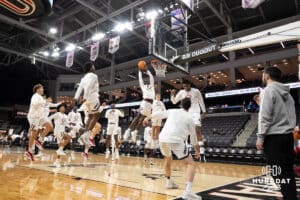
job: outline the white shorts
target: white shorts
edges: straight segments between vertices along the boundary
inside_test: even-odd
[[[151,122],[152,122],[152,126],[157,126],[161,127],[162,121],[161,119],[152,119]]]
[[[140,113],[145,116],[147,116],[147,117],[151,115],[152,109],[152,104],[149,102],[144,100],[141,102],[140,109]]]
[[[116,124],[108,124],[107,129],[107,135],[117,135],[118,133],[118,125]]]
[[[42,128],[44,124],[48,123],[52,124],[51,123],[49,119],[45,117],[41,117],[43,118],[28,118],[28,121],[30,125],[30,129],[31,128],[35,130],[40,129]]]
[[[88,113],[91,114],[100,113],[100,107],[101,105],[98,97],[94,97],[96,98],[92,98],[86,101],[85,103],[87,110]]]
[[[188,157],[189,155],[188,147],[187,147],[185,143],[168,143],[160,142],[160,149],[163,156],[167,157],[171,157],[173,152],[178,159],[184,159]]]
[[[200,128],[202,124],[201,123],[201,117],[200,113],[191,113],[192,118],[194,122],[195,126],[200,126]]]
[[[71,129],[70,134],[72,138],[76,138],[78,132],[79,132],[82,127],[78,124],[77,125],[71,126]]]

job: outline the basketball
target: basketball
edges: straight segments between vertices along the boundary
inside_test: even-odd
[[[139,70],[145,70],[146,68],[146,62],[143,60],[142,60],[138,62],[138,66]]]

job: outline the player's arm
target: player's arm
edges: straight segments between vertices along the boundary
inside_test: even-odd
[[[124,112],[120,110],[119,111],[119,116],[123,118],[124,116]]]
[[[144,82],[142,78],[142,73],[140,69],[138,75],[139,80],[139,84],[141,88],[144,88]]]
[[[55,119],[57,119],[58,115],[58,113],[54,113],[56,114],[53,114],[47,118],[51,121]]]
[[[164,119],[168,118],[169,113],[166,109],[166,111],[159,111],[155,112],[149,116],[144,119],[143,124],[144,126],[148,125],[149,120],[154,119]]]
[[[152,74],[148,69],[147,72],[147,73],[149,77],[150,80],[150,84],[153,88],[154,86],[154,78]]]
[[[172,90],[171,93],[171,98],[170,98],[172,103],[175,104],[176,104],[183,99],[182,91],[179,91],[176,95],[175,97],[175,90]]]
[[[83,79],[82,79],[78,86],[78,87],[75,94],[74,99],[76,101],[78,101],[80,96],[82,93],[84,88],[83,85]]]
[[[201,93],[198,89],[198,93],[197,91],[198,95],[197,94],[198,99],[198,102],[200,106],[202,113],[202,117],[204,117],[206,112],[206,109],[202,94]]]

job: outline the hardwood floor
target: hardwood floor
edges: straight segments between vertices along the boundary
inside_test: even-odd
[[[79,153],[76,153],[76,160],[71,160],[70,156],[65,156],[62,160],[63,167],[57,169],[53,164],[56,157],[55,151],[46,150],[42,160],[32,162],[23,160],[23,151],[0,149],[0,164],[1,168],[0,187],[0,199],[40,199],[45,200],[68,199],[81,199],[130,200],[136,199],[151,200],[161,200],[172,199],[181,195],[185,187],[184,174],[184,165],[179,161],[174,161],[172,169],[172,178],[181,187],[177,190],[169,190],[165,189],[165,181],[163,167],[163,160],[159,159],[155,159],[155,165],[151,166],[144,163],[144,158],[128,157],[123,157],[118,161],[106,160],[103,155],[91,155],[88,161],[83,161]],[[261,166],[238,165],[214,163],[196,163],[196,172],[197,172],[193,186],[193,191],[197,192],[253,177],[261,174]]]

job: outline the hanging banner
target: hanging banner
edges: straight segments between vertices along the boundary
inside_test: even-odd
[[[96,42],[91,45],[90,54],[90,59],[91,61],[95,61],[97,58],[99,54],[99,44],[100,42],[98,41]]]
[[[111,38],[109,41],[109,47],[108,52],[112,54],[114,54],[117,50],[118,52],[120,41],[120,36],[118,36]]]
[[[242,8],[246,8],[244,9],[251,8],[255,8],[259,6],[259,5],[265,1],[266,0],[242,0]]]
[[[182,9],[178,9],[171,11],[171,28],[172,30],[182,28],[184,25],[185,24],[181,23],[185,21],[184,15],[182,11]]]
[[[74,50],[70,51],[67,52],[66,63],[66,67],[70,68],[73,64],[74,62]]]

